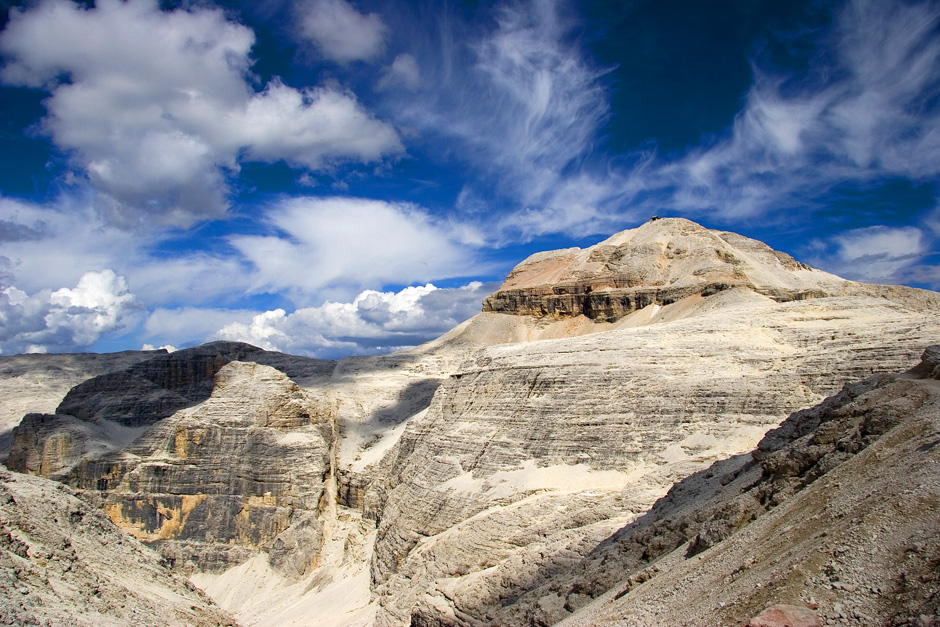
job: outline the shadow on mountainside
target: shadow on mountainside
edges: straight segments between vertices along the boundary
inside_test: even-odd
[[[440,379],[428,378],[409,383],[399,394],[396,403],[389,407],[381,409],[375,412],[375,422],[384,427],[398,425],[423,410],[429,407],[436,391],[442,382]]]

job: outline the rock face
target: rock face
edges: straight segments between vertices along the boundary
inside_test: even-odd
[[[93,377],[128,367],[140,361],[146,360],[166,352],[162,351],[130,351],[108,354],[29,354],[9,356],[0,356],[0,461],[5,462],[10,444],[10,432],[21,420],[29,412],[52,413],[72,387]]]
[[[271,354],[246,344],[216,343],[155,358],[81,383],[70,391],[54,414],[28,414],[15,431],[8,466],[16,470],[56,478],[79,489],[105,492],[104,508],[115,522],[138,538],[160,548],[166,557],[184,571],[220,569],[242,562],[260,548],[270,550],[273,562],[288,572],[302,572],[316,557],[322,523],[317,521],[321,500],[332,479],[333,422],[330,404],[303,390],[284,373],[267,365],[236,361],[245,358],[274,362],[309,377],[325,364],[328,377],[334,363]],[[304,550],[287,552],[284,547],[296,547],[301,538]]]
[[[855,297],[838,297],[780,303],[756,294],[731,290],[710,297],[712,310],[671,322],[556,340],[500,345],[480,350],[440,388],[428,412],[409,422],[396,448],[385,459],[366,501],[366,513],[380,520],[372,567],[382,624],[490,624],[524,592],[567,570],[604,538],[642,513],[677,480],[720,459],[749,450],[788,413],[815,403],[844,384],[890,365],[899,370],[910,367],[923,347],[940,332],[936,318],[893,303]]]
[[[604,599],[649,579],[675,560],[696,563],[809,483],[802,470],[763,482],[765,492],[747,492],[772,466],[773,451],[748,453],[790,413],[814,405],[852,381],[909,368],[940,334],[940,294],[907,288],[862,285],[811,269],[755,241],[668,218],[617,235],[592,248],[537,255],[520,264],[479,315],[434,342],[409,352],[328,362],[271,353],[245,345],[222,343],[153,358],[85,382],[70,391],[54,414],[29,414],[15,431],[8,465],[17,470],[59,479],[96,496],[117,525],[153,546],[249,624],[350,625],[551,625],[594,607],[592,616],[606,617]],[[693,616],[719,616],[717,624],[745,624],[772,605],[801,601],[757,595],[729,622],[713,607]],[[849,458],[829,455],[826,471]],[[917,372],[930,374],[935,360],[927,359]],[[812,457],[800,448],[793,459]]]
[[[1,470],[0,479],[0,625],[71,625],[87,627],[136,625],[159,626],[211,626],[234,625],[234,620],[190,584],[167,568],[158,555],[124,534],[98,508],[79,498],[65,486],[37,477],[31,477]]]
[[[639,228],[619,233],[600,243],[584,250],[576,248],[535,254],[515,268],[498,291],[484,301],[484,311],[503,313],[568,318],[582,315],[595,320],[613,322],[649,305],[666,305],[696,295],[705,296],[736,287],[744,287],[781,302],[841,294],[845,281],[799,263],[787,254],[775,251],[761,242],[728,232],[711,231],[691,221],[679,218],[666,218],[651,221]]]
[[[940,488],[936,470],[940,464],[940,387],[936,378],[938,347],[931,347],[920,366],[905,375],[877,375],[848,386],[816,407],[795,413],[764,438],[754,452],[721,462],[676,484],[646,515],[609,537],[570,571],[519,600],[496,624],[520,624],[527,615],[537,623],[574,626],[653,625],[741,625],[773,604],[812,607],[826,625],[915,625],[940,620],[940,528],[936,525]],[[543,598],[555,598],[574,615],[559,609],[553,617],[534,618],[544,610]]]
[[[222,367],[216,375],[216,387],[209,399],[192,409],[177,411],[118,452],[82,461],[67,478],[77,488],[105,491],[104,509],[119,526],[160,549],[167,558],[187,572],[225,568],[246,560],[255,548],[269,550],[273,564],[292,573],[302,574],[315,560],[321,539],[320,503],[332,480],[332,424],[329,412],[282,373],[268,366],[234,361]]]

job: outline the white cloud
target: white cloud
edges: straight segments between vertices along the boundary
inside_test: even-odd
[[[170,353],[175,352],[179,349],[171,345],[166,345],[155,347],[154,345],[145,343],[142,346],[140,350],[145,351],[160,350],[164,350]]]
[[[298,14],[300,34],[314,45],[324,57],[340,63],[347,63],[359,60],[371,60],[384,53],[388,29],[379,16],[373,13],[366,15],[360,14],[347,0],[303,0],[297,3],[295,9]]]
[[[682,160],[644,172],[645,184],[668,193],[651,202],[690,214],[709,212],[724,220],[764,215],[782,208],[807,207],[807,198],[816,198],[851,179],[867,182],[876,177],[904,177],[916,180],[940,174],[940,110],[932,103],[940,87],[940,36],[936,33],[940,13],[935,3],[892,3],[858,0],[847,3],[837,16],[833,30],[818,39],[815,60],[806,77],[783,75],[755,66],[755,80],[727,138],[711,146],[692,150]]]
[[[451,151],[450,156],[470,165],[500,195],[528,208],[526,212],[500,224],[510,235],[493,231],[494,224],[488,224],[492,242],[542,234],[537,213],[543,211],[556,215],[564,210],[557,194],[583,182],[589,184],[593,200],[600,185],[605,189],[598,202],[612,204],[619,195],[618,180],[608,179],[606,168],[595,176],[588,173],[582,162],[596,147],[598,137],[610,114],[608,94],[600,79],[608,72],[592,63],[571,35],[577,24],[566,17],[562,3],[551,0],[508,4],[497,9],[494,29],[472,37],[456,20],[440,24],[440,39],[433,47],[415,38],[414,65],[420,64],[424,88],[411,93],[401,89],[387,95],[400,127],[414,129],[422,140],[434,141],[437,150]],[[600,215],[603,206],[590,206],[559,227],[563,230],[587,214]],[[546,219],[552,228],[559,228],[556,219]],[[386,79],[400,75],[389,70]]]
[[[818,240],[812,244],[818,255],[810,263],[846,278],[873,283],[903,283],[907,272],[921,261],[927,249],[927,241],[923,232],[915,227],[898,227],[875,226],[850,230],[837,235],[824,242]]]
[[[413,283],[482,273],[481,267],[474,264],[472,249],[463,243],[464,232],[436,219],[415,205],[345,197],[327,198],[298,198],[286,200],[269,211],[268,220],[279,231],[278,235],[232,237],[230,241],[255,268],[252,278],[254,289],[260,291],[288,292],[297,300],[308,300],[313,293],[333,290],[337,297],[351,298],[359,289],[380,285]]]
[[[283,160],[292,165],[316,169],[335,161],[374,161],[403,150],[395,129],[371,116],[348,91],[324,87],[299,91],[275,80],[259,93],[252,86],[250,51],[255,37],[249,28],[227,20],[220,9],[161,11],[154,0],[102,0],[91,10],[65,0],[46,0],[28,11],[12,10],[10,21],[0,37],[0,51],[9,59],[0,76],[8,84],[44,88],[51,93],[40,129],[69,154],[90,183],[103,194],[98,208],[117,223],[133,225],[144,215],[165,223],[185,225],[195,220],[221,216],[228,206],[229,179],[244,159],[268,162]]]
[[[7,270],[9,277],[1,283],[7,286],[13,284],[30,293],[63,285],[74,285],[84,273],[113,267],[126,276],[126,260],[135,257],[139,246],[146,246],[149,241],[124,231],[103,227],[94,210],[78,201],[74,202],[64,199],[54,205],[40,205],[0,196],[0,217],[12,233],[28,233],[27,237],[12,237],[3,242],[0,255],[8,260]]]
[[[266,349],[318,357],[333,358],[351,354],[368,354],[404,349],[434,339],[466,319],[480,312],[482,300],[499,285],[474,282],[460,288],[439,289],[431,284],[408,287],[396,292],[363,291],[351,302],[328,302],[318,307],[301,308],[290,314],[280,308],[255,315],[250,322],[231,323],[220,329],[213,338],[247,342]]]
[[[231,310],[207,307],[183,307],[171,309],[159,307],[151,312],[144,323],[144,338],[153,345],[171,343],[175,345],[187,346],[201,344],[221,327],[235,323],[248,323],[257,312],[246,310]]]
[[[243,115],[239,112],[219,131],[237,132],[238,144],[246,147],[248,157],[253,160],[270,162],[282,159],[291,164],[319,170],[326,161],[348,158],[369,162],[379,161],[385,153],[402,151],[402,146],[396,132],[388,125],[375,119],[360,105],[352,93],[335,89],[315,88],[301,92],[275,81],[262,93],[251,99]]]
[[[418,138],[452,140],[452,155],[499,183],[497,202],[504,207],[507,197],[521,208],[490,226],[498,242],[525,240],[548,233],[591,234],[620,228],[652,214],[669,213],[727,223],[767,216],[782,220],[816,209],[821,198],[846,182],[902,177],[917,180],[935,178],[940,171],[940,113],[935,100],[940,88],[940,43],[936,2],[901,3],[854,0],[843,6],[829,30],[812,34],[816,48],[802,72],[785,73],[754,61],[754,79],[743,108],[723,136],[716,136],[678,157],[665,159],[646,149],[612,159],[598,154],[596,149],[610,114],[608,93],[603,84],[604,69],[594,65],[570,35],[577,25],[566,17],[564,2],[544,0],[506,5],[497,14],[496,29],[470,40],[461,25],[441,24],[442,35],[433,48],[416,36],[412,49],[429,88],[410,93],[386,92],[401,128],[416,128]],[[494,198],[468,184],[464,197]],[[466,50],[476,54],[468,64]]]
[[[401,87],[408,90],[414,91],[421,87],[422,81],[420,70],[415,57],[410,54],[405,53],[397,55],[390,67],[383,68],[382,75],[377,84],[376,88],[380,91],[396,87]]]
[[[76,283],[84,273],[110,268],[125,277],[129,286],[142,304],[168,306],[174,303],[184,303],[191,306],[240,296],[249,287],[248,266],[231,252],[228,257],[200,252],[153,256],[152,251],[159,248],[166,235],[154,232],[137,234],[103,225],[88,201],[62,199],[52,205],[39,205],[0,196],[0,225],[8,235],[0,251],[0,260],[7,259],[0,267],[0,286],[16,285],[28,293]]]
[[[134,325],[140,308],[133,295],[128,290],[125,279],[109,269],[99,272],[90,272],[83,274],[75,288],[62,288],[55,291],[44,290],[31,295],[12,286],[0,291],[0,352],[7,354],[26,352],[70,351],[90,346],[106,335],[118,332]]]

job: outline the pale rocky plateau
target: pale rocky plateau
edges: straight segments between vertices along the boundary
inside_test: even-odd
[[[800,624],[923,626],[940,622],[940,294],[912,288],[855,283],[811,268],[752,239],[668,217],[622,232],[592,247],[540,253],[520,263],[474,317],[433,342],[402,353],[328,361],[287,355],[224,341],[175,352],[0,357],[0,392],[10,471],[1,477],[16,507],[0,508],[8,584],[1,617],[31,616],[36,624],[117,624],[131,612],[150,617],[155,596],[168,600],[153,624],[452,626],[513,625],[770,625],[788,612]],[[74,508],[93,516],[98,552],[71,554],[48,538],[74,536]],[[56,517],[19,504],[26,489],[64,499]],[[96,601],[78,572],[88,571],[124,593]],[[126,581],[130,558],[144,560],[153,589]],[[54,602],[56,585],[76,593]]]

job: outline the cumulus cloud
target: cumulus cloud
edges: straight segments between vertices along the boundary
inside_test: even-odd
[[[298,14],[300,35],[312,43],[324,57],[340,63],[347,63],[360,60],[372,60],[384,52],[388,35],[388,28],[377,14],[373,13],[366,15],[359,13],[347,0],[306,0],[297,3],[295,9]]]
[[[275,79],[258,93],[250,69],[254,34],[248,27],[227,20],[221,9],[160,10],[156,0],[102,0],[92,9],[64,0],[45,0],[29,10],[12,10],[9,23],[0,37],[0,50],[8,59],[0,75],[5,84],[41,88],[50,92],[40,130],[68,155],[101,194],[99,209],[117,223],[134,224],[142,214],[173,225],[222,215],[228,206],[229,182],[244,160],[270,162],[282,160],[294,166],[316,169],[338,161],[371,162],[403,150],[396,131],[367,112],[351,92],[331,87],[296,90]]]
[[[927,249],[928,242],[923,231],[915,227],[898,227],[874,226],[845,231],[825,241],[817,240],[810,245],[817,252],[811,263],[846,278],[873,283],[904,283],[910,270],[921,272],[925,269],[918,265]]]
[[[380,91],[396,87],[400,87],[409,90],[414,91],[421,87],[422,81],[420,69],[414,56],[410,54],[404,53],[398,55],[390,66],[383,68],[382,74],[377,84],[376,88]]]
[[[408,287],[396,292],[363,291],[350,302],[328,302],[318,307],[301,308],[288,315],[283,308],[256,314],[250,322],[238,322],[226,325],[213,338],[247,342],[266,349],[318,357],[333,358],[353,354],[370,354],[405,349],[435,338],[472,316],[480,312],[482,300],[499,286],[494,283],[485,284],[474,282],[459,288],[438,289],[432,284]]]
[[[288,292],[298,301],[308,300],[312,294],[332,291],[339,297],[351,298],[356,292],[366,287],[390,284],[406,284],[482,273],[482,265],[474,264],[473,249],[463,243],[466,232],[434,217],[415,205],[345,197],[296,198],[283,201],[269,211],[268,220],[276,234],[260,236],[237,236],[230,238],[231,243],[254,266],[253,289],[260,291]]]
[[[13,286],[0,290],[0,352],[7,354],[25,352],[72,351],[90,346],[106,335],[116,333],[133,325],[140,309],[133,295],[128,290],[125,279],[109,269],[99,272],[90,272],[83,274],[75,288],[62,288],[55,291],[45,290],[31,295]]]

